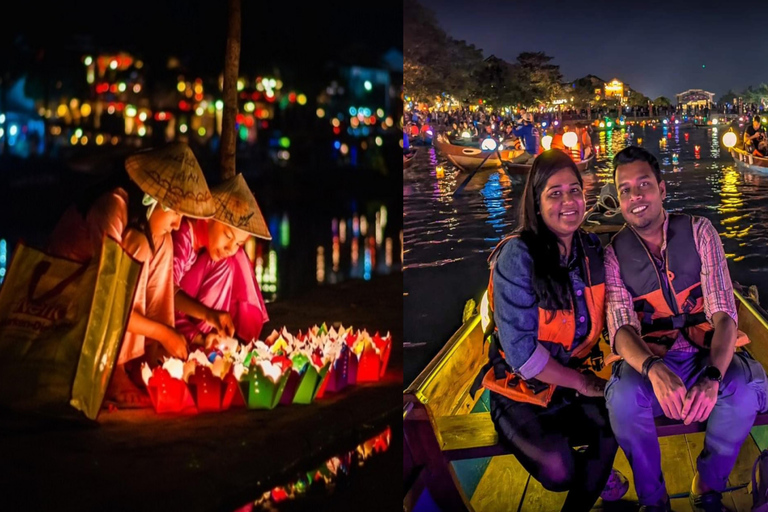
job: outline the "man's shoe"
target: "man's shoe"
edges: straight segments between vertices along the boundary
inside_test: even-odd
[[[722,494],[716,491],[711,491],[701,494],[690,493],[689,500],[692,508],[694,512],[728,512],[728,509],[723,506],[722,501]]]

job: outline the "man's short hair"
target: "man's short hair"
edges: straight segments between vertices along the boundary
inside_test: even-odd
[[[616,178],[616,174],[618,166],[631,163],[637,161],[643,161],[648,163],[652,169],[658,183],[662,181],[661,173],[659,163],[655,156],[645,149],[637,146],[630,146],[625,148],[615,155],[613,162],[613,179],[615,184]]]
[[[755,115],[753,118],[753,121],[755,121],[759,123],[761,122],[761,117],[759,115]]]

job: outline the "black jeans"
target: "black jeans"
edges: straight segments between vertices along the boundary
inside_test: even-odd
[[[494,392],[490,392],[490,412],[501,443],[514,455],[525,469],[548,490],[557,492],[570,491],[562,508],[563,512],[589,511],[601,493],[610,475],[618,444],[612,432],[604,398],[591,398],[575,395],[572,389],[557,388],[547,409],[536,405],[515,401]],[[587,449],[578,451],[573,448],[585,445]]]

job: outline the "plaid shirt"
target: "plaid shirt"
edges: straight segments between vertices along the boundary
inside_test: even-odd
[[[703,217],[693,216],[694,241],[701,260],[701,279],[704,310],[707,320],[711,322],[712,315],[717,312],[725,312],[738,324],[737,313],[732,284],[723,248],[717,231],[709,220]],[[640,333],[641,327],[638,317],[633,308],[633,301],[621,278],[618,261],[611,245],[605,248],[606,286],[606,303],[607,325],[612,350],[616,333],[623,325],[631,325]],[[694,352],[699,349],[679,334],[670,351]],[[666,257],[668,218],[665,211],[665,221],[663,227],[663,241],[661,249],[662,258]]]

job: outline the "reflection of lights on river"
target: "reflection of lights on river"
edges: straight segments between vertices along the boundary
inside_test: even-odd
[[[339,236],[341,244],[346,242],[347,223],[345,219],[341,219],[340,223],[339,224]]]
[[[277,292],[277,269],[278,271],[277,254],[273,248],[270,248],[267,259],[267,264],[265,268],[263,259],[261,255],[257,256],[255,261],[254,268],[257,281],[262,291],[261,292],[274,294],[273,299]]]
[[[488,178],[481,192],[484,198],[484,202],[487,212],[486,222],[492,226],[497,233],[501,234],[505,229],[505,220],[504,218],[506,211],[504,204],[504,195],[500,180],[501,173],[497,171],[492,173]]]
[[[381,246],[383,239],[383,227],[381,223],[381,216],[378,210],[375,215],[375,238],[377,246]]]
[[[334,236],[332,244],[332,269],[334,273],[339,271],[340,251],[340,241],[338,236]]]
[[[393,242],[391,237],[387,237],[385,241],[385,264],[387,269],[390,269],[392,266],[392,258]]]
[[[372,259],[370,247],[365,247],[364,258],[363,278],[370,281],[371,277]]]
[[[358,238],[356,237],[351,240],[351,260],[353,269],[356,269],[359,259],[359,245]]]
[[[320,284],[324,283],[325,279],[325,259],[324,248],[321,246],[317,246],[316,269],[316,278],[318,283]]]
[[[360,218],[359,223],[360,227],[359,232],[360,235],[365,236],[367,235],[368,228],[368,224],[367,219],[363,214]]]
[[[7,264],[7,243],[5,239],[0,239],[0,283],[2,283],[6,274]]]
[[[718,138],[718,128],[712,128],[712,137],[710,155],[711,157],[716,159],[720,157],[720,146]]]
[[[301,473],[296,480],[266,491],[256,500],[237,510],[255,510],[273,511],[281,508],[278,504],[296,500],[299,504],[304,496],[317,496],[323,492],[330,493],[334,492],[336,484],[335,480],[342,476],[348,477],[357,467],[363,467],[367,460],[389,450],[391,443],[391,427],[387,426],[386,430],[358,445],[353,449],[328,459],[320,465],[310,471]]]
[[[380,220],[382,228],[382,229],[387,227],[386,226],[388,221],[388,214],[387,207],[383,205],[382,205],[379,210],[380,214]]]
[[[360,235],[360,220],[357,215],[356,212],[353,216],[352,223],[352,228],[353,236],[356,237]]]
[[[371,268],[375,268],[376,263],[377,259],[376,244],[375,238],[372,236],[367,239],[367,245],[370,252],[370,256]]]
[[[285,248],[289,246],[290,242],[290,225],[288,216],[287,212],[283,214],[280,226],[280,241],[281,247]]]
[[[332,235],[334,236],[338,235],[339,227],[339,223],[337,219],[333,217],[332,222]]]
[[[720,184],[721,204],[718,208],[718,211],[723,214],[738,214],[725,217],[721,220],[721,224],[725,227],[725,232],[721,234],[726,238],[733,239],[745,239],[752,227],[752,223],[743,230],[739,222],[747,217],[747,215],[737,215],[744,209],[744,204],[741,191],[739,189],[741,174],[732,166],[724,169],[722,178]],[[742,255],[737,257],[734,253],[726,253],[726,258],[731,258],[735,262],[740,261],[745,257]]]

